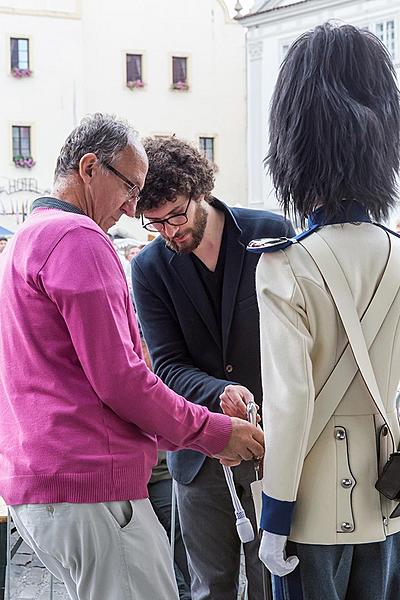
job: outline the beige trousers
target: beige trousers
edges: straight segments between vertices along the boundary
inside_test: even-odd
[[[19,533],[53,575],[63,581],[72,600],[177,600],[178,596],[168,539],[154,512],[148,498],[129,502],[119,502],[84,504],[61,503],[48,505],[28,504],[10,507],[10,512]]]

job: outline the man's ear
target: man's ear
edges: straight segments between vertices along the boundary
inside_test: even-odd
[[[88,184],[90,183],[95,170],[98,168],[97,159],[96,155],[93,153],[87,153],[80,159],[79,164],[79,174],[84,182]]]

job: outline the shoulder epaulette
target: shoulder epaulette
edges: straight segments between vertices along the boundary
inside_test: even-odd
[[[249,252],[258,253],[270,253],[285,249],[294,244],[299,242],[310,235],[320,227],[316,225],[304,231],[303,231],[294,237],[290,238],[285,237],[271,238],[265,238],[253,240],[248,244],[247,249]]]

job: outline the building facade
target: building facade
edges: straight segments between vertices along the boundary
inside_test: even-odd
[[[51,189],[56,156],[67,134],[85,115],[96,111],[113,113],[131,122],[142,136],[175,134],[197,145],[217,166],[216,194],[230,204],[246,204],[247,196],[246,178],[245,31],[231,16],[224,0],[130,0],[95,0],[0,0],[0,85],[2,92],[2,108],[0,119],[0,221],[12,225],[6,213],[12,205],[18,207],[19,221],[23,218],[32,197]],[[139,236],[139,225],[126,218],[122,225]]]
[[[398,75],[400,75],[400,5],[398,0],[297,0],[259,0],[246,16],[238,18],[242,25],[247,28],[248,120],[248,162],[249,168],[248,191],[248,205],[258,209],[264,207],[276,212],[278,208],[271,180],[263,167],[268,145],[268,110],[280,65],[291,43],[304,32],[326,21],[343,22],[366,28],[375,33],[386,45],[392,56]]]

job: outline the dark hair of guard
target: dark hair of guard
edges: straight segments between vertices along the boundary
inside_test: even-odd
[[[269,168],[279,201],[286,215],[298,215],[302,224],[313,209],[322,204],[326,207],[325,216],[331,218],[345,199],[354,199],[360,202],[374,220],[379,221],[387,218],[396,199],[396,178],[399,168],[399,147],[400,125],[399,96],[394,68],[387,50],[377,37],[367,31],[348,25],[337,26],[327,23],[299,37],[290,48],[282,64],[272,100],[270,116],[270,144],[265,163]]]
[[[203,194],[206,200],[210,200],[210,194],[214,186],[214,168],[211,162],[197,149],[190,144],[173,136],[157,138],[150,137],[145,139],[143,143],[149,162],[149,167],[144,187],[140,194],[140,198],[137,206],[136,217],[147,211],[155,209],[169,201],[174,201],[178,195],[194,198]]]

